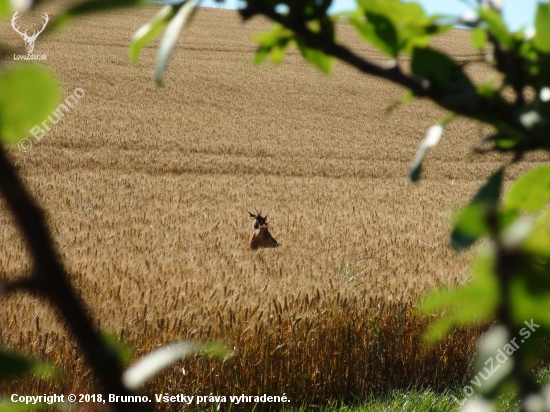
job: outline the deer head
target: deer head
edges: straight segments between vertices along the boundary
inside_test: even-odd
[[[255,214],[248,212],[251,219],[253,219],[253,226],[254,232],[251,239],[250,243],[250,247],[253,251],[259,248],[274,248],[279,246],[278,242],[273,238],[268,228],[269,224],[266,219],[267,219],[267,213],[265,217],[261,217],[261,212],[258,212]]]
[[[48,15],[44,13],[45,22],[40,30],[34,30],[31,36],[27,35],[27,31],[21,32],[18,26],[16,26],[16,21],[19,16],[17,10],[12,18],[12,26],[15,31],[22,37],[25,42],[25,47],[28,54],[32,53],[34,48],[35,42],[38,36],[45,28],[49,20]]]

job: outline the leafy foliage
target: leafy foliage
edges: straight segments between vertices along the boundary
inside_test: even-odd
[[[541,210],[550,200],[550,166],[543,166],[530,171],[519,178],[509,190],[505,200],[506,209],[516,210],[529,213],[535,213]]]
[[[498,281],[494,273],[495,253],[489,249],[475,259],[472,266],[473,278],[471,282],[466,285],[456,289],[435,291],[423,299],[420,306],[421,314],[438,314],[445,313],[438,322],[432,324],[426,335],[427,340],[432,343],[440,340],[454,327],[467,324],[482,324],[492,317],[497,306],[499,298]]]
[[[8,69],[0,73],[0,134],[6,142],[15,142],[27,135],[33,126],[41,123],[57,106],[59,99],[59,89],[56,79],[49,72],[44,69],[28,65],[23,65]]]
[[[160,33],[174,16],[178,8],[170,5],[166,5],[160,10],[152,21],[141,27],[134,35],[131,41],[129,49],[129,54],[131,62],[135,65],[137,63],[139,55],[142,49]]]
[[[360,0],[358,3],[359,9],[351,15],[350,22],[357,30],[364,40],[370,43],[385,53],[394,58],[402,51],[411,54],[415,47],[426,47],[431,36],[442,33],[453,27],[448,24],[436,24],[442,18],[438,16],[427,16],[419,4],[413,2],[407,3],[396,0]]]
[[[461,251],[470,246],[479,238],[490,233],[490,219],[494,219],[497,209],[497,203],[499,199],[502,182],[503,170],[501,169],[494,174],[478,192],[470,204],[465,209],[461,211],[456,220],[454,229],[451,235],[451,245],[456,251]]]
[[[55,373],[54,368],[49,364],[39,361],[34,360],[13,352],[0,351],[0,365],[2,366],[0,369],[0,381],[5,381],[27,374],[33,374],[40,377],[45,377],[50,376]]]

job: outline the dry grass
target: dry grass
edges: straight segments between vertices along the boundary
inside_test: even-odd
[[[268,27],[261,19],[243,25],[235,12],[203,9],[179,43],[171,61],[164,89],[156,89],[152,77],[156,43],[144,49],[138,67],[130,67],[126,50],[132,35],[159,7],[150,7],[78,20],[60,35],[40,36],[34,53],[47,53],[47,66],[61,78],[65,97],[79,86],[87,94],[61,122],[26,154],[13,149],[11,156],[40,204],[44,207],[60,253],[79,292],[102,329],[116,332],[136,348],[136,357],[169,342],[182,339],[218,339],[234,348],[234,357],[225,364],[199,358],[176,365],[153,381],[149,393],[280,395],[285,392],[295,404],[325,402],[331,398],[349,399],[394,388],[431,386],[438,389],[463,380],[467,374],[478,329],[459,332],[432,351],[420,346],[421,332],[428,321],[413,314],[411,303],[432,287],[459,284],[467,280],[467,257],[458,257],[447,248],[450,210],[465,202],[500,162],[492,155],[466,161],[471,147],[485,129],[462,119],[451,124],[441,144],[430,154],[424,181],[416,187],[404,184],[405,173],[424,133],[443,113],[427,101],[414,102],[385,117],[383,110],[401,96],[403,90],[338,64],[334,76],[324,77],[292,51],[282,66],[252,67],[253,35]],[[15,296],[0,302],[0,343],[61,364],[69,377],[63,383],[26,381],[3,388],[4,395],[22,386],[27,393],[93,391],[88,369],[54,315],[43,303],[24,296]],[[29,258],[4,205],[0,217],[0,267],[4,278],[15,278],[30,268]],[[244,209],[270,211],[272,233],[282,247],[252,253],[247,248],[252,226]],[[467,32],[457,30],[436,41],[437,45],[465,59],[471,58]],[[380,56],[357,41],[351,29],[343,24],[338,30],[342,40],[369,58],[381,60]],[[0,34],[11,47],[23,50],[22,40],[4,23]],[[515,175],[545,158],[533,156],[510,172]],[[479,80],[487,76],[486,70],[473,64],[470,69]]]

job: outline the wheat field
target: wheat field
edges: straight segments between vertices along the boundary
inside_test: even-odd
[[[429,387],[439,390],[466,380],[480,327],[458,330],[440,345],[429,348],[422,345],[422,333],[428,321],[413,310],[419,298],[431,288],[467,283],[469,254],[458,256],[447,247],[452,211],[469,200],[483,181],[503,162],[496,156],[471,156],[472,145],[489,130],[476,123],[459,119],[449,125],[442,141],[428,156],[423,180],[417,186],[405,183],[406,172],[424,134],[444,113],[428,101],[415,101],[385,115],[385,109],[402,96],[405,90],[337,64],[333,76],[323,76],[291,49],[282,65],[253,66],[254,36],[270,25],[259,18],[243,24],[235,11],[202,9],[180,39],[168,67],[164,88],[156,88],[152,77],[158,40],[144,49],[137,67],[130,66],[127,49],[132,34],[155,14],[160,6],[151,6],[77,19],[62,32],[38,37],[35,52],[49,56],[44,64],[60,78],[64,99],[79,87],[86,93],[68,114],[26,153],[12,146],[10,156],[46,215],[60,255],[71,276],[71,280],[101,330],[115,333],[134,348],[134,359],[175,340],[217,340],[226,343],[233,356],[224,363],[200,357],[184,360],[155,377],[144,393],[287,395],[293,405],[319,405],[335,399],[349,401],[393,388]],[[52,380],[27,379],[0,387],[0,396],[12,393],[91,393],[98,390],[71,337],[45,303],[20,294],[0,301],[0,344],[53,362],[66,376]],[[0,271],[2,279],[13,279],[30,271],[30,259],[4,204],[0,204]],[[247,248],[253,227],[246,211],[269,212],[270,228],[281,247],[252,252]],[[465,61],[475,59],[467,31],[455,30],[434,41],[434,45]],[[359,54],[383,64],[384,58],[358,40],[352,29],[342,22],[337,36]],[[0,34],[9,47],[21,51],[23,42],[5,21]],[[508,172],[511,178],[548,157],[534,154]],[[479,82],[491,74],[483,65],[470,64],[467,69]],[[156,404],[157,410],[179,410],[177,404]],[[37,10],[54,14],[59,10],[47,3]]]

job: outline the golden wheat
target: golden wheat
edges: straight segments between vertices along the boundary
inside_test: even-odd
[[[64,98],[79,86],[86,93],[77,105],[27,154],[12,150],[11,156],[47,216],[58,249],[76,287],[101,330],[113,331],[135,348],[135,358],[172,341],[184,339],[217,339],[231,347],[233,357],[225,363],[193,357],[168,369],[152,381],[148,393],[288,395],[294,404],[316,404],[337,398],[348,400],[393,388],[434,386],[439,389],[466,378],[479,328],[458,331],[438,347],[424,348],[421,337],[428,320],[417,316],[412,305],[427,289],[466,282],[468,257],[456,256],[447,246],[450,211],[467,201],[500,161],[496,156],[474,157],[468,162],[471,147],[489,129],[463,119],[450,124],[440,145],[429,154],[424,180],[417,186],[404,184],[404,175],[425,132],[444,112],[425,101],[415,101],[386,116],[384,112],[405,90],[362,75],[338,62],[334,76],[324,77],[291,50],[282,66],[252,67],[253,35],[269,27],[262,19],[243,24],[235,12],[203,9],[179,42],[169,66],[165,88],[157,89],[151,77],[158,40],[143,50],[138,67],[130,66],[126,52],[132,34],[158,10],[158,5],[79,19],[61,34],[39,37],[35,51],[48,55],[47,66],[61,78]],[[65,372],[68,378],[48,383],[27,379],[1,387],[1,396],[16,390],[32,394],[46,391],[89,392],[95,390],[88,367],[54,313],[42,302],[23,295],[0,301],[1,343],[53,362]],[[2,203],[0,266],[4,279],[22,276],[30,269],[30,260],[8,213]],[[249,250],[250,224],[246,209],[270,212],[271,230],[281,247],[254,253]],[[465,61],[475,57],[468,45],[468,32],[456,30],[434,42]],[[360,54],[381,62],[384,58],[360,42],[346,24],[338,26],[338,36]],[[20,50],[24,45],[6,24],[0,31],[8,46]],[[544,158],[535,154],[511,171],[512,177]],[[480,82],[490,73],[482,66],[472,63],[467,69]],[[158,404],[156,409],[168,411],[169,404]],[[54,14],[47,4],[41,9]]]

